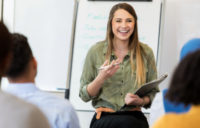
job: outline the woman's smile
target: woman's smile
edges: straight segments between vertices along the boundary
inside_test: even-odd
[[[127,35],[129,32],[129,30],[118,30],[119,33],[123,36],[127,36]]]

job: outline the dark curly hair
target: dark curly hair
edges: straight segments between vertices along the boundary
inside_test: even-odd
[[[8,54],[11,53],[12,45],[13,42],[12,41],[11,35],[6,27],[3,23],[4,22],[0,22],[0,73],[4,73],[0,75],[3,75],[5,72],[5,66],[6,66],[4,62],[6,57],[8,57]]]
[[[175,71],[172,78],[169,89],[165,97],[176,104],[181,103],[185,103],[183,104],[187,105],[191,104],[198,105],[200,104],[200,50],[198,50],[196,51],[191,53],[186,56],[179,64],[175,70]]]
[[[14,45],[12,50],[13,54],[13,56],[10,67],[6,75],[7,75],[7,77],[13,78],[18,77],[24,74],[26,70],[29,63],[33,56],[32,53],[30,46],[29,46],[27,38],[23,35],[16,33],[14,33],[13,35],[12,33],[12,37]]]

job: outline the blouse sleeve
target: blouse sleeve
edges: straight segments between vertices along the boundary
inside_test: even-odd
[[[99,93],[95,96],[91,97],[88,93],[87,90],[87,86],[94,80],[96,76],[95,75],[95,69],[96,71],[95,67],[96,69],[95,65],[96,59],[95,61],[95,57],[94,53],[95,55],[94,49],[95,48],[91,47],[88,52],[86,56],[84,64],[82,73],[80,81],[80,85],[79,96],[83,101],[87,102],[93,99],[99,95]]]

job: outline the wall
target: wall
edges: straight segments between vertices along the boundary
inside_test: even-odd
[[[163,26],[161,33],[162,33],[162,37],[161,41],[162,43],[160,55],[160,67],[159,71],[162,73],[163,72],[167,72],[169,73],[169,77],[161,84],[163,85],[158,87],[160,87],[160,90],[162,90],[168,87],[169,81],[173,72],[174,68],[178,61],[178,54],[176,40],[176,32],[175,28],[176,22],[176,16],[174,12],[175,12],[176,3],[175,1],[177,0],[165,0],[164,7],[164,14],[162,18],[163,18]]]
[[[51,0],[44,0],[40,2],[36,0],[4,0],[4,16],[3,14],[5,24],[6,24],[11,32],[15,32],[23,34],[28,38],[28,41],[31,48],[34,56],[38,62],[38,67],[37,65],[38,70],[36,78],[36,84],[40,89],[47,90],[57,90],[61,88],[66,88],[67,84],[68,70],[69,57],[72,31],[74,5],[75,1],[71,0],[63,0],[59,1]],[[2,81],[2,87],[7,86],[7,84],[4,78]]]
[[[199,26],[200,18],[198,13],[200,10],[200,1],[198,0],[165,0],[165,7],[163,21],[162,38],[161,43],[162,41],[162,45],[160,55],[161,55],[160,60],[160,72],[168,72],[169,74],[169,78],[163,82],[161,87],[160,85],[160,90],[162,90],[166,88],[168,88],[168,86],[174,70],[179,61],[181,49],[184,44],[188,41],[193,38],[199,37],[200,39],[200,24]]]
[[[163,26],[161,33],[161,42],[162,42],[160,54],[160,64],[159,69],[160,73],[167,72],[169,73],[169,77],[159,86],[161,91],[164,89],[168,88],[173,72],[180,60],[180,55],[181,49],[186,42],[193,38],[200,38],[200,26],[199,21],[200,23],[200,17],[198,13],[196,12],[200,12],[200,1],[198,0],[165,0],[164,3]]]
[[[12,31],[13,33],[14,27],[14,5],[15,1],[13,0],[4,0],[3,3],[3,20],[6,25],[11,33]]]

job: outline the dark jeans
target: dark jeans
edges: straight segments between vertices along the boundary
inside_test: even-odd
[[[96,112],[94,115],[90,125],[90,128],[148,128],[149,126],[146,118],[142,112],[138,111],[128,111],[124,112],[120,112],[112,113],[102,112],[101,116],[99,120],[96,119]]]

